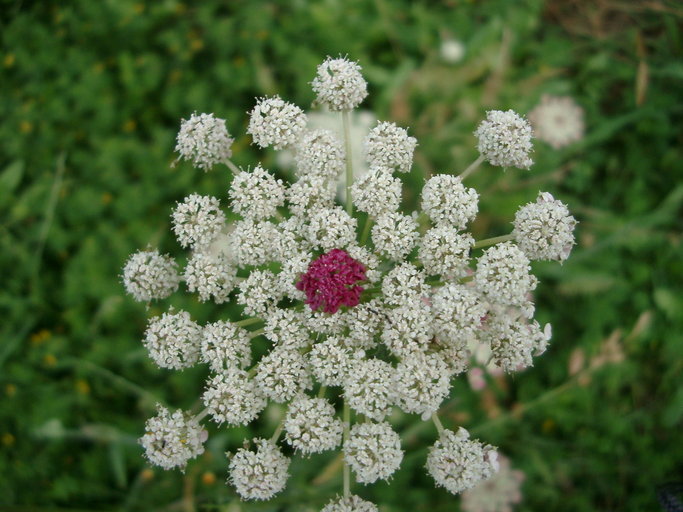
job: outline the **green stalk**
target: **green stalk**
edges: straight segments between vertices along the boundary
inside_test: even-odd
[[[342,116],[346,157],[346,211],[351,216],[353,212],[353,205],[351,195],[351,187],[353,183],[353,177],[352,156],[350,132],[350,127],[349,110],[341,110]]]
[[[344,439],[344,447],[347,444],[350,436],[350,408],[347,400],[344,399],[343,407]],[[348,498],[351,496],[350,489],[350,468],[345,458],[344,457],[343,474],[343,486],[344,498]]]
[[[476,242],[473,247],[475,249],[479,248],[486,247],[497,244],[497,243],[512,240],[515,238],[513,234],[507,234],[509,235],[504,235],[496,237],[481,240]]]
[[[461,180],[462,181],[476,170],[478,169],[480,165],[484,160],[484,156],[480,155],[476,160],[465,169],[459,176]]]

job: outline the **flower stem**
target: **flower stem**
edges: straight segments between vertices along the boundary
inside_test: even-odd
[[[320,388],[317,395],[318,398],[322,398],[324,397],[327,390],[327,386],[324,385],[320,387]]]
[[[436,413],[437,412],[433,413],[431,417],[438,431],[440,436],[442,436],[444,432],[444,428],[441,422]]]
[[[241,173],[242,172],[240,168],[233,163],[230,159],[225,159],[225,163],[230,169],[233,173],[233,175],[236,175]]]
[[[209,411],[208,407],[206,408],[205,408],[201,411],[195,416],[195,420],[198,422],[205,418],[209,413]]]
[[[278,440],[284,427],[284,417],[280,422],[275,431],[270,439],[270,442],[274,444],[277,443]]]
[[[480,155],[476,160],[465,169],[459,176],[460,179],[463,180],[475,171],[477,170],[480,165],[484,160],[484,156]]]
[[[350,132],[350,127],[349,110],[342,110],[342,117],[346,157],[346,210],[349,215],[352,215],[353,211],[353,204],[351,196],[351,187],[353,183],[353,179],[352,154]]]
[[[255,317],[251,317],[235,322],[232,323],[235,325],[241,327],[245,327],[263,321],[261,318]]]
[[[249,337],[252,339],[259,336],[265,332],[265,329],[260,329],[250,333]]]
[[[370,233],[373,222],[373,221],[372,217],[368,216],[361,234],[360,240],[359,242],[361,246],[365,245]]]
[[[347,400],[345,399],[343,404],[344,442],[344,447],[347,444],[350,436],[350,408]],[[343,474],[343,490],[345,498],[349,498],[351,494],[350,491],[350,466],[344,457]]]
[[[514,239],[514,236],[511,232],[511,234],[480,240],[475,243],[473,247],[474,249],[491,246],[501,242],[509,241]]]

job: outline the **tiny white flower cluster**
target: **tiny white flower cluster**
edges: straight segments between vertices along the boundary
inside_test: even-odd
[[[215,130],[199,130],[196,116],[182,124],[178,152],[202,168],[222,161],[234,171],[228,195],[232,212],[241,218],[228,226],[218,198],[191,194],[172,211],[173,230],[180,245],[193,250],[181,278],[174,260],[148,248],[131,256],[122,272],[125,288],[137,300],[145,302],[167,298],[182,282],[203,301],[238,305],[246,317],[236,321],[219,320],[200,327],[186,311],[170,311],[151,319],[142,342],[159,368],[182,370],[200,363],[207,365],[207,379],[201,398],[205,411],[194,416],[160,407],[158,416],[149,420],[141,442],[150,461],[165,468],[184,467],[188,460],[202,453],[206,432],[199,423],[206,415],[219,426],[245,426],[257,418],[272,401],[287,406],[280,425],[271,439],[255,439],[230,457],[228,480],[243,499],[267,500],[285,488],[290,460],[278,447],[281,431],[287,444],[304,457],[341,447],[344,457],[344,495],[329,502],[323,512],[378,511],[376,506],[350,493],[350,469],[361,484],[390,479],[403,460],[400,436],[387,421],[394,409],[435,421],[440,434],[427,459],[427,469],[438,485],[458,494],[496,472],[495,448],[470,439],[464,428],[454,432],[442,428],[436,412],[451,393],[452,378],[468,369],[472,347],[485,346],[495,364],[507,373],[526,369],[547,346],[550,331],[533,320],[534,306],[531,293],[538,284],[530,269],[530,259],[565,260],[573,244],[574,221],[565,206],[546,192],[518,211],[511,235],[478,241],[465,230],[478,214],[478,193],[462,182],[483,159],[495,165],[529,168],[532,133],[526,121],[513,112],[490,112],[478,129],[480,158],[459,176],[441,172],[426,181],[420,196],[422,212],[403,212],[401,182],[393,173],[409,173],[417,140],[392,123],[379,123],[366,137],[364,155],[370,171],[355,182],[347,147],[330,131],[305,129],[305,116],[299,108],[278,98],[260,98],[250,114],[249,132],[260,147],[296,148],[296,181],[288,183],[260,165],[243,171],[229,161],[229,149],[217,142]],[[366,85],[357,64],[343,58],[324,61],[312,83],[319,101],[348,122],[347,112],[366,98]],[[345,209],[335,203],[336,182],[346,166],[348,196]],[[205,125],[214,117],[202,114]],[[340,388],[330,396],[327,387]]]
[[[570,96],[558,97],[544,94],[540,102],[529,114],[529,118],[537,138],[547,143],[555,149],[559,149],[582,139],[584,134],[584,110]]]

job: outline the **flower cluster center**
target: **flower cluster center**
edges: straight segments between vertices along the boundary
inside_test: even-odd
[[[310,263],[307,271],[296,284],[296,288],[305,292],[306,296],[306,302],[313,311],[321,309],[327,313],[336,313],[341,306],[354,307],[359,303],[363,288],[358,283],[366,280],[365,266],[354,259],[345,251],[341,249],[333,249]]]

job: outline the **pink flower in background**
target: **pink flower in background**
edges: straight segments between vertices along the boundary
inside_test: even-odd
[[[363,287],[356,284],[366,280],[366,269],[362,264],[350,257],[346,251],[339,249],[333,249],[312,262],[307,271],[296,285],[297,289],[306,292],[306,302],[312,310],[317,310],[322,307],[325,313],[336,313],[341,306],[352,307],[358,305]]]

